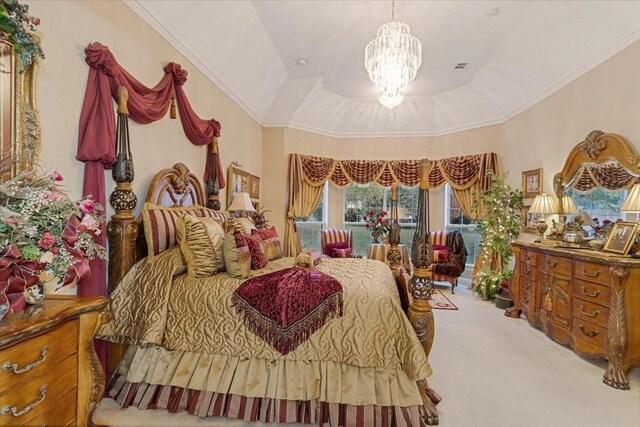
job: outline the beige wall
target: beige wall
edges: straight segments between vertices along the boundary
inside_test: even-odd
[[[223,126],[219,145],[224,168],[233,160],[239,161],[247,171],[260,176],[262,169],[262,129],[257,123],[121,1],[29,1],[30,12],[41,19],[40,31],[46,58],[38,69],[37,82],[37,104],[40,111],[42,127],[42,149],[41,160],[46,168],[59,170],[65,178],[64,184],[73,198],[81,197],[83,164],[75,160],[78,132],[78,123],[89,69],[84,60],[84,48],[91,42],[97,41],[109,46],[120,64],[147,86],[153,86],[163,77],[163,65],[171,61],[179,63],[190,73],[184,88],[195,111],[203,118],[215,117]],[[185,137],[179,120],[172,120],[167,117],[153,124],[141,125],[130,122],[130,135],[135,167],[134,190],[140,200],[144,200],[149,183],[154,173],[177,162],[185,163],[199,178],[203,176],[206,148],[192,145]],[[111,176],[106,172],[107,194],[113,189]],[[225,194],[221,194],[221,200],[226,200]]]

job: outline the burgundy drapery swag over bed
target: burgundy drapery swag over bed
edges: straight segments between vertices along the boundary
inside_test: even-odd
[[[220,136],[221,124],[214,119],[201,119],[193,110],[183,89],[188,73],[178,64],[171,62],[164,66],[165,75],[157,85],[151,88],[144,85],[119,65],[109,48],[99,43],[90,43],[85,50],[86,62],[90,67],[80,120],[78,145],[76,159],[85,163],[83,187],[83,195],[91,194],[102,206],[106,206],[106,196],[104,170],[110,169],[115,161],[115,123],[114,104],[118,87],[125,86],[129,93],[128,105],[129,117],[140,124],[147,124],[159,120],[165,116],[171,104],[174,93],[182,125],[186,137],[195,145],[211,145],[207,155],[204,179],[206,183],[215,172],[220,189],[225,187],[224,173],[217,151],[216,138]],[[91,282],[78,286],[78,293],[88,295],[106,295],[106,262],[102,260],[93,260],[91,267],[93,272]],[[101,245],[106,243],[105,233],[100,234]]]

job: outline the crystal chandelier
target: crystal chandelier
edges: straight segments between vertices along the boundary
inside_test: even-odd
[[[376,38],[370,41],[365,50],[365,66],[371,79],[375,84],[378,90],[380,104],[388,108],[394,108],[403,101],[405,88],[415,77],[422,60],[421,52],[422,48],[421,42],[415,36],[411,36],[409,26],[400,22],[395,22],[395,1],[392,1],[392,21],[383,25],[378,29]]]

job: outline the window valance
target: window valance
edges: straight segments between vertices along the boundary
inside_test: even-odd
[[[344,187],[351,183],[364,184],[375,182],[385,187],[389,187],[395,182],[407,186],[414,186],[418,184],[419,178],[419,160],[338,160],[322,157],[292,154],[293,163],[299,163],[305,183],[314,187],[322,185],[328,180],[333,185],[340,188]],[[486,190],[490,184],[486,176],[489,169],[497,174],[497,155],[493,152],[473,155],[453,157],[433,161],[433,168],[430,174],[429,179],[432,189],[436,189],[448,182],[455,190],[466,190],[480,180],[480,190]]]
[[[601,164],[587,165],[583,166],[581,170],[576,174],[577,178],[570,184],[570,188],[580,192],[590,192],[599,187],[609,190],[618,190],[631,188],[639,180],[625,168],[617,162],[607,162]]]

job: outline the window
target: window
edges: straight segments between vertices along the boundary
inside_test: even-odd
[[[627,195],[628,190],[613,191],[597,188],[589,193],[582,193],[571,189],[566,192],[567,195],[573,198],[578,211],[586,211],[593,218],[598,218],[600,222],[607,219],[613,222],[619,219],[624,219],[623,214],[619,210]]]
[[[389,211],[391,190],[380,186],[376,182],[364,185],[352,184],[344,188],[344,228],[353,232],[353,249],[355,254],[366,256],[372,240],[370,232],[366,229],[363,217],[371,211]],[[415,228],[415,219],[417,214],[418,194],[418,187],[405,187],[401,186],[398,191],[398,204],[404,212],[407,218],[399,221],[401,225],[401,243],[410,244]]]
[[[327,228],[327,216],[328,194],[328,182],[324,184],[322,195],[317,207],[312,214],[305,218],[295,220],[298,234],[303,250],[312,249],[320,250],[320,232],[323,228]]]
[[[476,231],[476,221],[470,218],[464,214],[458,202],[450,185],[446,183],[445,188],[445,227],[446,231],[452,231],[457,230],[461,232],[463,237],[468,254],[466,262],[467,265],[474,265],[479,252],[479,247],[481,240],[481,234]]]

